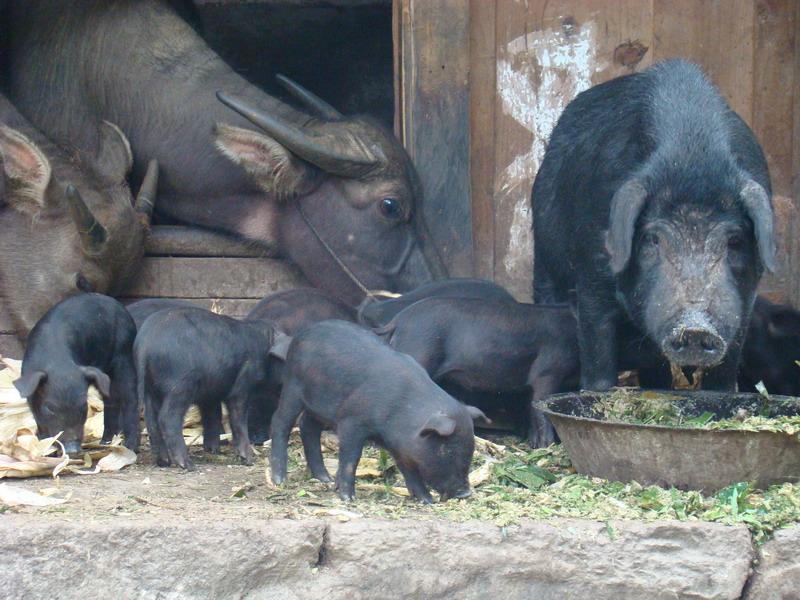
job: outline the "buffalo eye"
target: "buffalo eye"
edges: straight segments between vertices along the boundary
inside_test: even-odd
[[[94,287],[83,274],[79,273],[76,276],[76,287],[81,291],[89,293],[94,292]]]
[[[382,215],[389,220],[398,220],[403,217],[403,213],[401,203],[396,198],[388,197],[382,199],[379,204],[379,208]]]

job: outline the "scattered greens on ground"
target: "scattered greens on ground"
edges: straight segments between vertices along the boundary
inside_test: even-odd
[[[465,500],[453,500],[428,506],[421,505],[404,496],[403,480],[390,457],[376,448],[365,448],[357,482],[357,502],[346,505],[338,501],[332,488],[309,478],[301,452],[299,440],[293,440],[290,449],[290,473],[288,481],[275,495],[303,504],[297,507],[300,513],[335,510],[388,518],[408,517],[427,518],[439,517],[459,521],[477,519],[503,526],[514,524],[525,518],[574,517],[607,522],[618,519],[649,521],[672,519],[747,525],[757,542],[764,542],[777,529],[800,522],[800,484],[783,484],[760,491],[743,482],[710,495],[631,483],[612,482],[576,474],[564,449],[558,445],[532,451],[512,437],[494,443],[479,439],[472,467],[473,496]],[[334,473],[335,443],[328,441],[325,453],[330,472]]]
[[[718,420],[713,413],[705,411],[699,415],[683,413],[682,406],[686,405],[685,398],[667,393],[619,388],[599,399],[595,406],[598,416],[604,420],[630,423],[716,430],[736,430],[780,432],[789,435],[800,435],[800,415],[770,417],[762,416],[769,404],[769,396],[766,391],[762,392],[763,401],[759,410],[752,412],[741,410],[732,418]]]

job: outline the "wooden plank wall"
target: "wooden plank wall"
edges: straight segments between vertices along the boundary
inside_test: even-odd
[[[232,238],[199,229],[171,226],[155,226],[146,243],[146,253],[139,273],[132,285],[122,293],[121,301],[125,303],[152,297],[188,299],[203,307],[234,317],[244,317],[259,300],[273,292],[309,284],[297,269],[284,260],[274,258],[274,253],[260,247],[238,241]],[[12,322],[0,297],[0,355],[22,358],[22,346],[16,338]]]
[[[790,0],[527,0],[470,0],[470,99],[472,204],[475,274],[506,285],[521,299],[530,299],[532,266],[529,193],[549,135],[563,107],[582,89],[622,74],[640,70],[658,60],[679,55],[698,62],[709,73],[733,107],[753,127],[764,148],[770,164],[779,223],[781,272],[764,280],[763,291],[776,298],[800,302],[800,243],[795,239],[798,228],[800,129],[800,2]]]
[[[467,88],[469,68],[469,0],[396,0],[394,9],[396,100],[397,109],[396,131],[416,166],[424,192],[423,211],[428,228],[451,276],[467,276],[471,275],[474,258],[472,237],[469,170],[470,152],[469,132],[470,118]]]

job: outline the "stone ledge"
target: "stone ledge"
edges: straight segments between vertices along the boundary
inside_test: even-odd
[[[759,549],[756,568],[747,591],[744,597],[748,600],[794,600],[800,597],[800,525],[777,531],[773,539],[767,542]]]
[[[526,523],[503,529],[484,523],[456,523],[443,521],[356,519],[350,521],[206,519],[194,514],[189,520],[161,516],[121,517],[85,522],[61,519],[56,515],[7,515],[0,517],[0,553],[5,561],[0,579],[5,597],[32,598],[57,596],[62,599],[94,597],[103,590],[112,591],[116,600],[131,598],[344,598],[351,600],[366,598],[575,598],[612,599],[637,598],[740,598],[754,554],[747,528],[703,523],[661,522],[615,522],[608,524],[568,519]],[[764,578],[761,587],[773,585]]]

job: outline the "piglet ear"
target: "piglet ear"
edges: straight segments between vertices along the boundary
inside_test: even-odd
[[[631,256],[633,240],[636,222],[645,204],[647,197],[647,191],[639,180],[633,179],[623,184],[612,197],[609,220],[609,228],[606,235],[606,249],[610,256],[610,266],[613,273],[618,274],[625,269]]]
[[[19,378],[13,382],[13,384],[22,398],[30,398],[35,392],[39,385],[45,381],[47,377],[46,373],[42,371],[36,371],[24,374]]]
[[[747,214],[753,223],[760,257],[764,267],[772,273],[776,272],[776,245],[774,231],[774,214],[769,197],[764,187],[751,179],[746,182],[740,192],[740,197],[745,207]]]
[[[307,192],[309,188],[309,183],[316,180],[314,168],[292,154],[288,149],[271,137],[257,132],[220,123],[216,125],[215,144],[218,150],[233,162],[242,166],[263,190],[277,195],[282,199],[288,199]]]
[[[293,339],[292,337],[278,330],[275,330],[274,339],[269,351],[270,355],[285,361],[291,344]]]
[[[96,387],[100,393],[104,398],[108,398],[110,395],[110,378],[103,372],[95,367],[87,366],[81,366],[80,370],[84,375],[88,382]]]
[[[491,424],[492,420],[485,415],[481,410],[474,406],[466,405],[465,407],[470,416],[474,421],[478,420],[482,420],[486,424]]]
[[[456,423],[454,419],[442,413],[438,413],[430,417],[419,433],[423,436],[434,434],[444,437],[450,436],[455,431]]]

